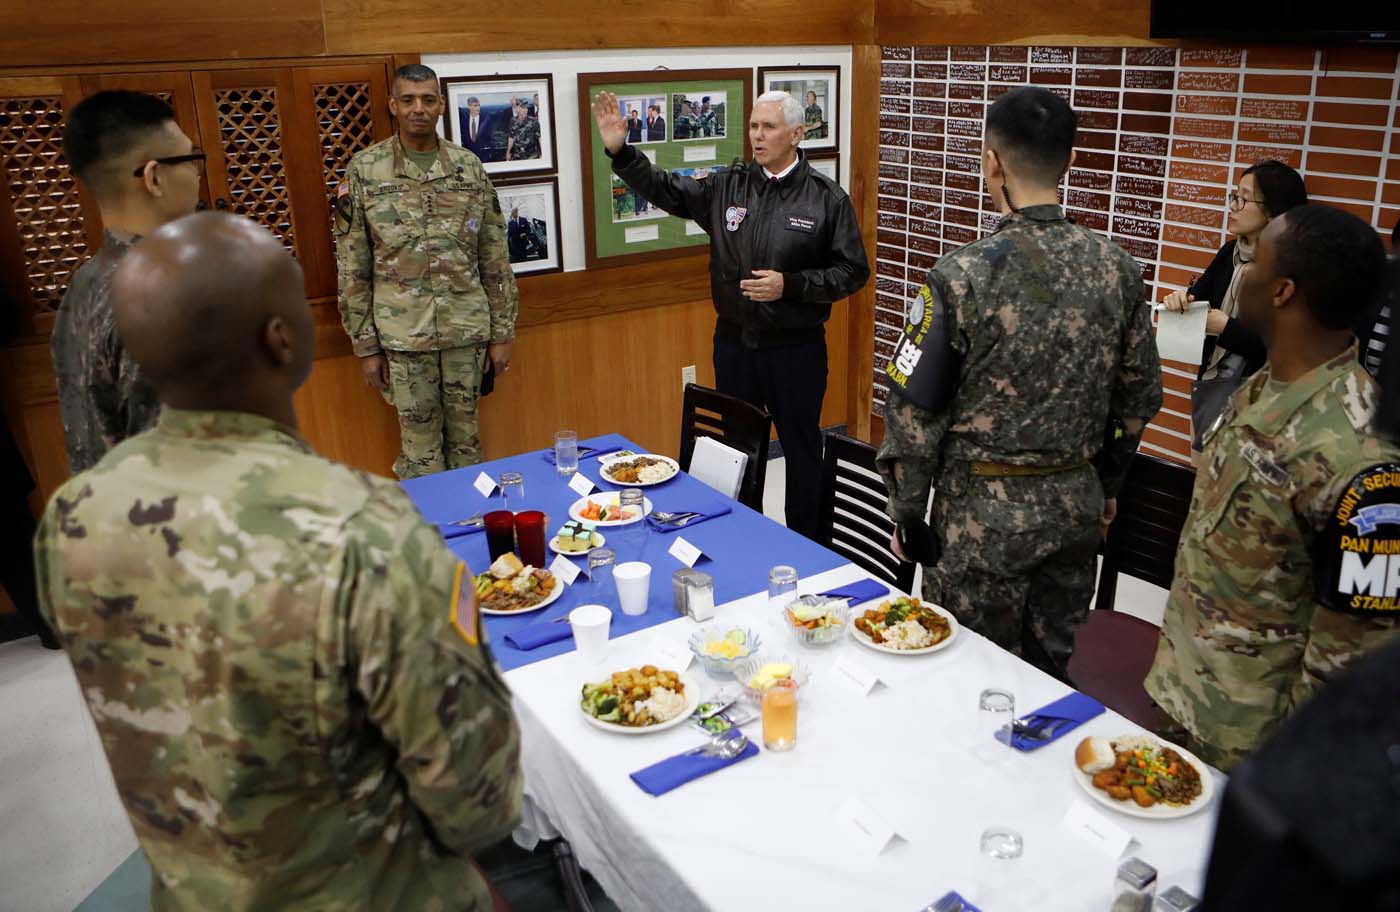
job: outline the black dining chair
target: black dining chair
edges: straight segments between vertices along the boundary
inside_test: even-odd
[[[1118,500],[1118,510],[1104,547],[1096,602],[1085,623],[1078,629],[1068,671],[1075,687],[1140,725],[1154,729],[1163,719],[1142,685],[1155,655],[1160,632],[1158,626],[1114,609],[1118,574],[1123,573],[1167,589],[1171,587],[1176,553],[1191,501],[1196,472],[1190,466],[1140,453],[1134,457]]]
[[[689,471],[697,438],[710,437],[748,456],[737,500],[751,508],[762,513],[770,439],[772,435],[772,418],[767,412],[743,400],[694,383],[687,383],[684,390],[679,462],[682,471]]]
[[[883,480],[876,470],[876,449],[868,444],[840,434],[827,433],[825,441],[818,520],[820,543],[846,557],[881,580],[911,595],[917,565],[899,560],[888,547],[895,525],[886,513],[888,496]]]

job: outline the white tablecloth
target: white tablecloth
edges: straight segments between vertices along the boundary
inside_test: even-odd
[[[1010,688],[1021,715],[1067,693],[1065,686],[966,629],[946,650],[923,657],[880,655],[851,641],[823,650],[800,650],[814,674],[801,696],[798,745],[790,752],[761,754],[656,798],[641,791],[628,774],[702,742],[702,735],[688,725],[647,736],[623,736],[600,731],[586,723],[577,705],[580,685],[616,669],[657,661],[655,643],[685,641],[695,622],[680,618],[613,641],[604,665],[589,666],[574,652],[508,672],[522,729],[527,815],[515,838],[528,847],[538,838],[562,835],[620,908],[640,911],[836,909],[913,912],[952,888],[975,902],[994,877],[996,906],[983,909],[1100,910],[1109,908],[1116,861],[1064,827],[1062,821],[1072,802],[1092,803],[1074,782],[1073,748],[1086,734],[1113,736],[1141,730],[1111,710],[1033,754],[1014,753],[992,766],[971,753],[978,693],[990,685]],[[1176,883],[1199,896],[1223,778],[1217,773],[1217,801],[1210,809],[1176,821],[1143,820],[1099,810],[1135,836],[1129,851],[1159,869],[1159,890]],[[834,812],[852,795],[886,818],[903,838],[875,857],[842,835]],[[716,621],[754,626],[771,647],[796,649],[772,623],[764,592],[720,606]],[[990,825],[1009,825],[1025,838],[1024,856],[1015,862],[989,863],[979,858],[979,835]],[[865,698],[837,684],[831,666],[844,650],[886,682]],[[867,576],[851,564],[803,581],[801,592],[822,591]],[[696,663],[688,672],[694,680],[718,686]],[[757,720],[744,731],[761,742],[761,725]]]

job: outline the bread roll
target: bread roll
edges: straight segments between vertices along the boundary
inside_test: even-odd
[[[488,570],[489,574],[496,579],[508,579],[513,577],[523,569],[523,565],[514,553],[508,552],[498,557]]]
[[[1075,761],[1080,770],[1087,774],[1092,775],[1114,767],[1116,760],[1116,756],[1111,743],[1107,738],[1099,737],[1089,737],[1082,740],[1076,748],[1075,755]]]

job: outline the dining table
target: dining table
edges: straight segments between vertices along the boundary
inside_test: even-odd
[[[1083,737],[1151,736],[1110,708],[1037,749],[1023,752],[979,735],[979,695],[990,687],[1012,692],[1019,717],[1074,690],[964,626],[937,652],[902,655],[876,651],[849,634],[822,648],[799,644],[768,594],[768,570],[777,564],[796,568],[800,593],[820,593],[874,577],[846,558],[681,473],[643,489],[654,510],[682,512],[723,500],[729,511],[676,531],[632,529],[618,560],[642,560],[652,567],[646,613],[626,616],[613,603],[610,639],[602,655],[581,656],[568,636],[526,650],[506,639],[594,600],[586,572],[545,608],[525,614],[484,618],[485,637],[511,691],[522,740],[525,811],[513,838],[525,848],[562,836],[618,908],[637,912],[790,909],[918,912],[952,890],[984,910],[1108,910],[1113,908],[1119,863],[1133,856],[1156,868],[1158,892],[1174,885],[1200,897],[1225,776],[1202,764],[1206,789],[1187,814],[1170,820],[1137,815],[1094,792],[1074,762],[1075,747]],[[811,673],[799,692],[796,747],[785,752],[759,751],[657,796],[642,790],[630,774],[705,744],[708,736],[690,723],[652,732],[621,734],[592,725],[579,705],[582,685],[646,663],[681,672],[686,685],[710,695],[736,686],[688,662],[687,640],[698,628],[751,629],[762,639],[757,655],[799,658]],[[546,512],[552,533],[580,495],[553,465],[552,450],[537,450],[401,483],[427,521],[446,523],[502,508],[500,493],[485,494],[474,483],[510,471],[524,475],[524,494],[510,507]],[[671,576],[686,565],[672,553],[678,536],[703,552],[694,568],[713,577],[715,614],[701,623],[677,612]],[[648,450],[615,433],[581,441],[578,472],[603,491],[622,490],[601,474],[598,452]],[[449,537],[448,545],[478,574],[489,564],[485,534]],[[987,831],[1013,830],[1022,840],[1018,857],[995,857],[982,849]],[[741,728],[754,744],[762,743],[760,719]]]

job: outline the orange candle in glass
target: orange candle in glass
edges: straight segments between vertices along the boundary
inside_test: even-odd
[[[796,743],[798,702],[797,687],[790,681],[773,684],[764,692],[761,705],[764,744],[770,751],[786,751],[792,749]]]

